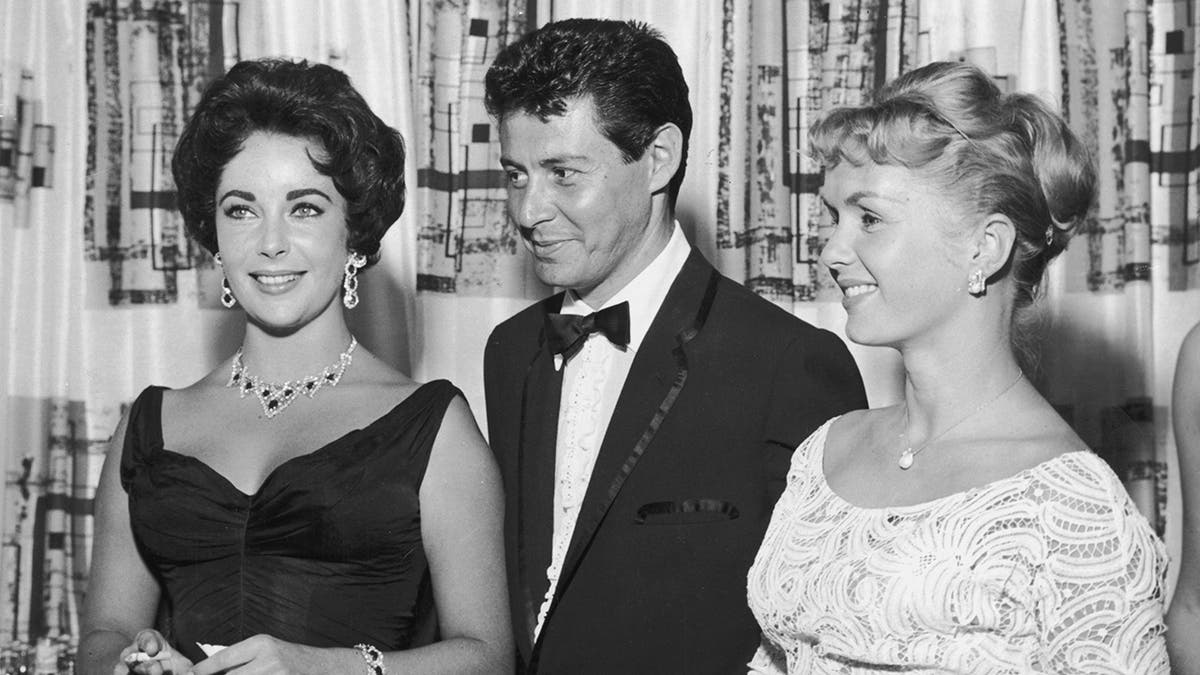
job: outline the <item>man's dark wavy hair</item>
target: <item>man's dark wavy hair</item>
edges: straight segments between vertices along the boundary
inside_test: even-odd
[[[269,132],[308,139],[320,145],[325,156],[312,158],[315,169],[330,178],[347,203],[348,248],[366,256],[370,265],[378,260],[381,238],[402,213],[405,204],[404,147],[400,134],[375,115],[344,73],[328,65],[278,59],[240,61],[224,75],[210,83],[179,138],[171,163],[180,207],[188,234],[213,254],[218,250],[215,225],[217,185],[228,162],[242,150],[245,140],[254,132]]]
[[[516,111],[543,119],[564,114],[570,101],[587,97],[595,108],[599,130],[619,148],[626,163],[640,159],[662,124],[673,123],[681,130],[684,140],[680,165],[669,185],[669,205],[673,208],[686,170],[687,144],[692,126],[692,112],[688,99],[688,89],[676,55],[658,31],[641,22],[588,19],[571,19],[548,24],[504,48],[487,71],[485,104],[489,114],[499,120]]]

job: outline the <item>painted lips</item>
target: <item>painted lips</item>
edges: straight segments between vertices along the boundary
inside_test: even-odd
[[[302,272],[289,272],[285,273],[253,273],[250,275],[256,282],[260,290],[268,294],[278,294],[283,293],[291,289],[298,281],[304,273]]]

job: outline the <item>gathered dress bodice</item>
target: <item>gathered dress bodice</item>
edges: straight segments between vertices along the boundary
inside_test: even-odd
[[[430,579],[422,540],[419,493],[431,449],[448,405],[461,392],[444,380],[423,385],[376,421],[276,467],[254,494],[246,494],[202,460],[164,448],[161,419],[162,387],[147,387],[132,406],[121,462],[121,482],[127,493],[132,530],[141,555],[161,585],[164,603],[160,612],[168,639],[194,662],[203,656],[196,643],[228,645],[256,634],[268,634],[287,641],[318,647],[349,647],[363,641],[387,651],[409,647]]]

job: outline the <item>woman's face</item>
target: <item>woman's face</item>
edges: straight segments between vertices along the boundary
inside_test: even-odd
[[[224,273],[236,298],[252,321],[269,330],[288,331],[300,328],[330,309],[341,310],[338,305],[347,253],[346,201],[336,189],[331,178],[318,172],[309,157],[324,158],[321,145],[302,138],[257,131],[247,138],[242,150],[226,165],[217,187],[215,224]]]
[[[857,343],[899,347],[948,325],[951,317],[970,300],[966,288],[970,268],[967,247],[961,234],[967,217],[962,208],[920,174],[903,167],[868,163],[861,167],[843,162],[827,172],[821,194],[836,226],[820,257],[844,294],[843,303],[848,315],[846,335]]]

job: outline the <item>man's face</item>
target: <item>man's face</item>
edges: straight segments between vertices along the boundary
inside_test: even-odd
[[[586,303],[596,308],[629,282],[653,257],[655,239],[661,235],[659,223],[652,219],[654,167],[652,152],[646,151],[641,158],[626,164],[619,149],[598,129],[593,105],[588,98],[569,101],[565,114],[544,120],[517,110],[502,117],[500,124],[501,162],[507,175],[508,212],[533,256],[536,276],[545,284],[575,290]]]

